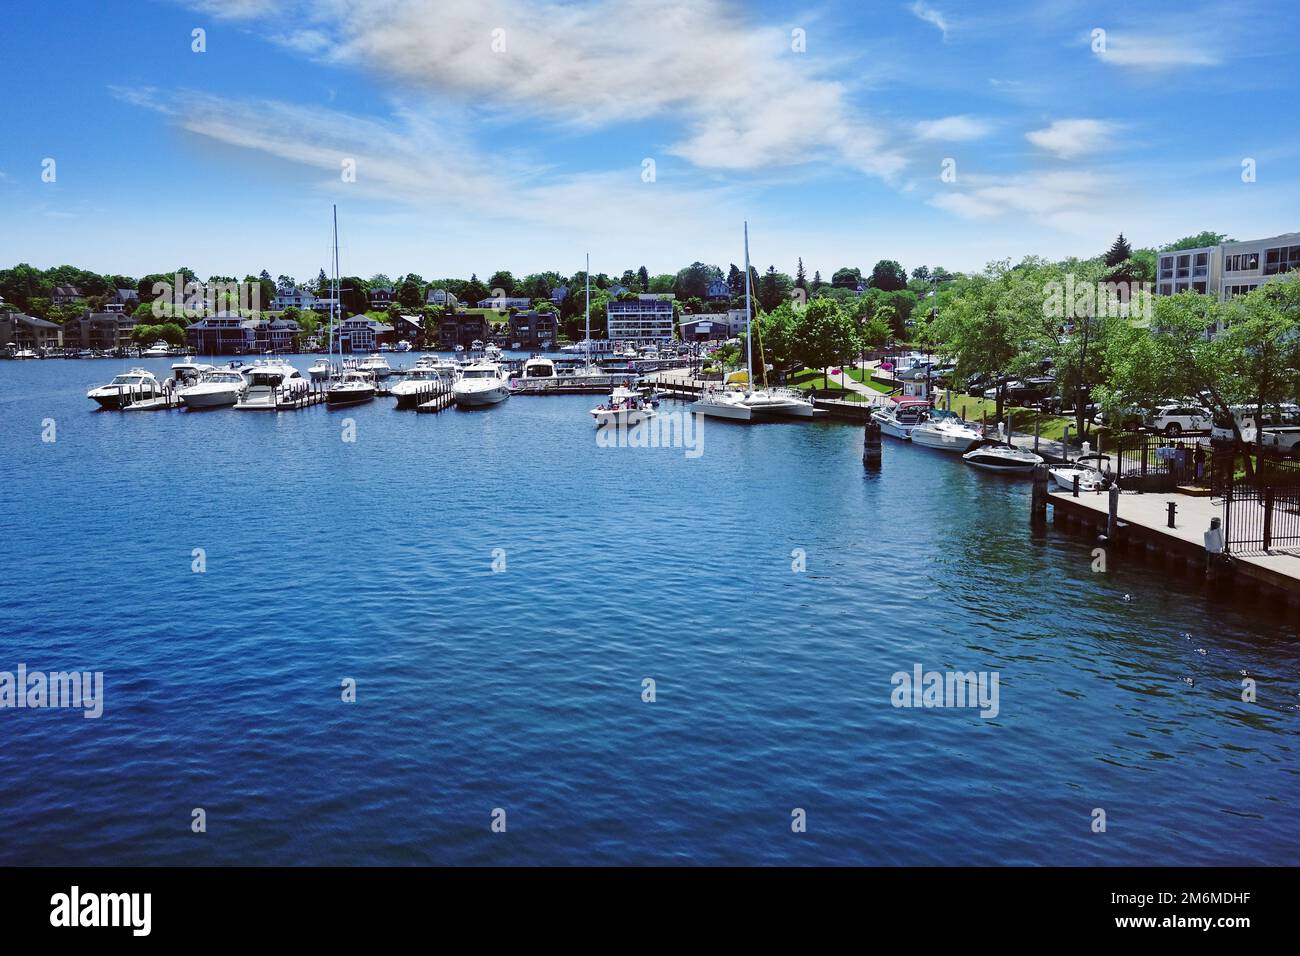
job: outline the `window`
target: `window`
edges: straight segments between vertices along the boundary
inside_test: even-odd
[[[1194,281],[1192,284],[1192,290],[1198,293],[1205,294],[1207,290],[1207,285],[1205,281]]]
[[[1174,260],[1172,256],[1166,256],[1160,258],[1160,267],[1159,278],[1173,278]]]
[[[1280,247],[1266,250],[1264,275],[1273,275],[1287,272],[1296,269],[1300,269],[1300,246],[1292,246],[1288,247]]]
[[[1188,277],[1190,268],[1190,255],[1181,255],[1177,257],[1177,267],[1176,278],[1184,278]]]
[[[1225,271],[1230,272],[1257,271],[1259,266],[1259,253],[1230,254],[1225,261]]]

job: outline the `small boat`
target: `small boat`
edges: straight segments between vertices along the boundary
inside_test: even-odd
[[[125,373],[119,374],[108,384],[87,391],[87,397],[97,403],[102,409],[119,410],[139,402],[148,401],[162,398],[164,394],[163,386],[152,372],[139,368],[134,368]]]
[[[381,355],[375,354],[362,359],[357,365],[358,370],[371,373],[377,381],[393,375],[394,371],[385,358]]]
[[[890,407],[873,410],[872,419],[880,425],[882,433],[904,440],[910,440],[913,428],[925,421],[930,407],[927,400],[918,398],[903,398],[894,400]]]
[[[141,353],[141,358],[161,358],[170,356],[172,354],[170,345],[163,341],[156,341]]]
[[[974,467],[993,472],[1016,474],[1031,474],[1035,466],[1044,462],[1042,457],[1030,451],[1018,448],[1004,442],[988,439],[962,455],[963,460]]]
[[[466,367],[452,387],[454,400],[459,407],[480,407],[498,404],[509,397],[510,391],[505,375],[497,364],[485,361],[472,364]]]
[[[326,404],[335,406],[356,404],[373,400],[376,394],[375,380],[371,373],[357,369],[349,369],[330,381],[326,391]]]
[[[31,349],[23,348],[17,350],[11,357],[17,360],[28,360],[37,359],[38,357],[37,353]]]
[[[464,346],[460,344],[455,344],[454,351],[458,353],[464,352]]]
[[[513,377],[510,382],[512,390],[519,392],[534,392],[545,391],[552,388],[560,379],[554,362],[547,358],[535,356],[525,360],[518,376]]]
[[[296,367],[277,360],[258,360],[243,370],[246,386],[235,407],[240,410],[274,410],[280,403],[293,401],[303,396],[309,389],[309,384]]]
[[[953,412],[939,409],[931,409],[926,420],[911,430],[911,443],[951,452],[964,453],[984,437],[980,429],[964,422]]]
[[[234,368],[212,370],[203,374],[197,382],[180,389],[178,395],[188,409],[203,409],[235,405],[242,397],[247,384],[242,371]]]
[[[312,382],[326,382],[333,376],[334,370],[331,362],[326,359],[319,359],[308,368],[308,373]]]
[[[191,362],[178,362],[171,365],[172,388],[181,388],[196,383],[206,373],[214,370],[214,366]]]
[[[608,424],[616,424],[625,426],[634,425],[653,417],[655,413],[654,402],[644,397],[640,392],[620,385],[614,389],[608,402],[600,405],[590,411],[597,425]]]
[[[471,344],[471,351],[482,351],[484,347],[484,343],[480,340],[474,339]]]
[[[490,362],[499,362],[503,360],[504,356],[503,352],[497,345],[489,343],[485,349],[485,359]]]
[[[1058,486],[1067,491],[1072,491],[1077,477],[1080,491],[1099,492],[1109,487],[1110,479],[1099,469],[1103,462],[1109,462],[1109,456],[1094,453],[1082,456],[1074,462],[1067,462],[1049,467],[1049,474]]]
[[[414,346],[407,340],[400,340],[394,350],[400,353],[410,352]]]

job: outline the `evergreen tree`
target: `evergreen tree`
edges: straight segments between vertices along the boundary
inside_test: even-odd
[[[646,266],[642,265],[638,270],[638,277],[640,285],[640,290],[643,292],[648,292],[650,284],[650,277]]]
[[[1117,265],[1132,257],[1132,249],[1130,245],[1121,233],[1117,238],[1105,255],[1105,264],[1112,267]]]
[[[802,290],[807,290],[807,284],[806,275],[801,257],[798,258],[795,282],[795,287]]]

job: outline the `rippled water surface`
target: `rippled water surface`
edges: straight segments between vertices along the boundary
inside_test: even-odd
[[[837,424],[705,424],[704,455],[689,461],[679,449],[597,449],[586,397],[518,398],[486,411],[418,415],[393,410],[391,398],[345,411],[96,413],[83,392],[129,364],[115,361],[0,362],[0,473],[7,496],[0,564],[0,670],[103,670],[106,710],[97,721],[68,710],[0,710],[0,863],[380,863],[1288,864],[1300,850],[1297,641],[1294,626],[1253,606],[1212,601],[1195,582],[1118,558],[1096,575],[1084,539],[1027,527],[1028,486],[977,472],[944,455],[887,441],[881,474],[863,474],[860,428]],[[999,672],[999,711],[893,708],[891,674],[923,668]],[[1258,680],[1258,703],[1241,701],[1242,671]],[[207,810],[207,833],[190,832],[194,807]],[[357,680],[357,703],[340,701],[342,679]],[[493,808],[506,810],[507,833],[489,831]],[[792,809],[807,811],[807,833],[791,833]],[[1094,807],[1107,812],[1106,833],[1090,832]],[[193,548],[205,549],[207,573],[192,573]],[[41,442],[43,420],[53,418],[58,440]],[[341,441],[345,419],[356,420],[356,443]],[[642,702],[645,677],[656,681],[656,702]],[[806,553],[806,573],[792,572],[793,550]],[[493,549],[504,549],[505,572],[493,573]]]

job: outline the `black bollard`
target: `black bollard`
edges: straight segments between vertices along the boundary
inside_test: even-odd
[[[1167,503],[1168,510],[1167,527],[1172,529],[1176,527],[1175,522],[1175,517],[1177,509],[1177,504],[1172,501]]]
[[[882,462],[881,447],[881,429],[878,423],[874,421],[873,415],[869,409],[864,432],[863,463],[864,467],[876,469],[880,467]]]

